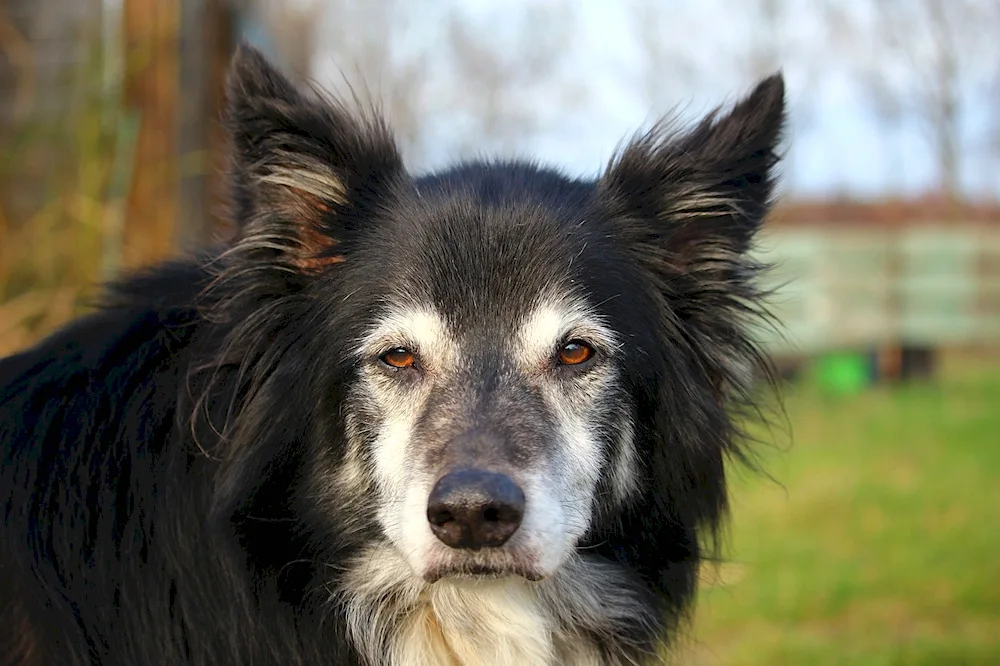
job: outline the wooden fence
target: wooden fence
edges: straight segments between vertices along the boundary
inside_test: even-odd
[[[769,278],[775,291],[771,303],[783,331],[760,330],[760,336],[775,354],[811,354],[840,349],[875,349],[893,345],[933,348],[945,346],[991,345],[1000,343],[1000,228],[951,223],[941,226],[886,230],[838,229],[832,226],[803,229],[779,228],[766,233],[758,250],[759,257],[776,265]]]

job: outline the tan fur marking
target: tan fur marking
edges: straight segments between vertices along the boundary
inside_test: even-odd
[[[318,199],[339,205],[346,204],[346,189],[343,182],[329,169],[317,164],[311,165],[307,168],[279,166],[272,167],[269,173],[261,176],[260,182],[275,185],[279,185],[310,194]]]
[[[338,241],[318,228],[322,215],[330,212],[334,205],[343,205],[346,194],[342,185],[332,174],[317,174],[309,170],[280,168],[261,178],[261,182],[280,185],[282,190],[294,190],[294,194],[283,196],[278,203],[297,226],[297,239],[300,246],[292,263],[301,270],[308,272],[320,271],[331,265],[343,262],[347,259],[343,255],[319,256],[336,245]]]

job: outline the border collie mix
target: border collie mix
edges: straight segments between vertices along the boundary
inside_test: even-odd
[[[250,47],[242,46],[232,63],[226,121],[233,145],[231,180],[237,235],[226,247],[133,274],[108,289],[99,308],[27,351],[0,361],[0,663],[33,665],[124,664],[611,665],[657,663],[694,597],[700,561],[725,513],[727,461],[745,459],[744,414],[753,409],[754,379],[766,364],[751,331],[765,313],[757,265],[745,254],[770,205],[784,114],[781,76],[765,79],[746,98],[682,131],[660,124],[624,145],[598,180],[579,180],[524,162],[473,162],[418,178],[406,172],[388,126],[370,109],[356,110],[295,86]]]

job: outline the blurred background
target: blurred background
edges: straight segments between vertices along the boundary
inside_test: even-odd
[[[100,281],[230,231],[221,211],[225,140],[218,123],[226,64],[237,40],[247,38],[293,74],[341,93],[351,87],[382,100],[412,169],[425,170],[479,154],[537,156],[573,175],[597,176],[623,138],[667,112],[689,120],[749,89],[754,80],[780,68],[788,79],[791,115],[781,203],[769,220],[758,253],[776,263],[774,307],[785,331],[759,331],[782,372],[785,408],[776,428],[761,431],[763,463],[773,479],[737,472],[733,522],[722,562],[705,570],[706,592],[674,658],[684,664],[1000,664],[1000,3],[995,0],[646,0],[535,0],[422,2],[391,0],[0,0],[0,355],[16,351],[84,310]]]

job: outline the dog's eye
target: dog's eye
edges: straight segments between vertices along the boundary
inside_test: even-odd
[[[563,365],[579,365],[591,359],[595,353],[594,348],[584,342],[578,340],[574,340],[567,343],[559,350],[558,357],[559,363]]]
[[[408,349],[401,347],[397,347],[384,353],[379,357],[381,362],[390,367],[400,369],[408,368],[413,366],[415,362],[415,355]]]

